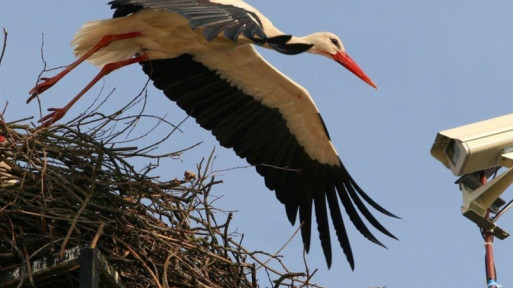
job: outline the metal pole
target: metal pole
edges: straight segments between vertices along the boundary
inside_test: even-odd
[[[485,250],[485,264],[486,272],[487,288],[498,288],[498,284],[496,281],[497,278],[495,269],[493,253],[493,234],[489,231],[482,230],[484,240]],[[485,185],[487,182],[487,177],[485,172],[483,171],[481,178],[481,185]],[[487,211],[486,218],[489,219],[490,217],[490,211]]]

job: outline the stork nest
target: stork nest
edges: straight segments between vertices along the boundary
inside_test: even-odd
[[[159,162],[179,155],[182,151],[153,156],[152,151],[167,138],[143,148],[131,147],[139,137],[131,137],[133,126],[141,120],[142,115],[125,117],[127,107],[107,117],[93,111],[66,124],[40,129],[28,124],[20,124],[28,120],[6,123],[0,114],[0,135],[5,135],[7,141],[0,149],[0,200],[0,276],[18,268],[21,272],[20,280],[12,285],[20,287],[39,285],[38,278],[34,277],[30,262],[52,255],[62,256],[66,250],[75,247],[89,247],[98,249],[120,276],[125,287],[258,287],[257,269],[266,270],[271,286],[304,287],[319,287],[309,282],[312,275],[308,272],[293,273],[287,270],[278,257],[269,253],[248,251],[241,244],[242,235],[231,231],[229,226],[232,214],[215,208],[211,205],[214,198],[210,194],[212,188],[218,184],[211,171],[212,156],[197,165],[197,172],[176,172],[180,177],[169,180],[162,180],[154,175]],[[61,277],[53,287],[77,286],[78,280]],[[285,271],[279,272],[267,266],[257,256],[278,262]],[[142,159],[152,164],[137,169],[134,159]]]

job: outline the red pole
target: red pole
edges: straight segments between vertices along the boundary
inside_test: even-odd
[[[493,253],[493,234],[489,231],[483,231],[483,235],[485,248],[485,256],[486,274],[487,284],[488,288],[497,288],[496,276],[495,269]],[[481,178],[481,185],[485,185],[487,181],[486,172],[483,171]],[[490,216],[490,212],[488,211],[485,217],[488,219]]]

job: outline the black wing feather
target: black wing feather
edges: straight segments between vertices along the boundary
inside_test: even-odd
[[[383,247],[385,247],[370,231],[362,220],[350,199],[348,190],[353,189],[351,186],[348,186],[343,183],[336,184],[338,194],[342,201],[341,201],[350,219],[355,225],[355,227],[359,230],[362,235],[372,242]]]
[[[354,259],[348,236],[346,232],[345,226],[339,205],[336,197],[336,193],[333,185],[329,185],[327,189],[326,196],[334,228],[335,228],[336,234],[340,244],[344,252],[352,270],[354,270]]]
[[[323,248],[323,252],[325,257],[329,268],[331,266],[332,258],[331,260],[332,255],[331,246],[331,239],[329,229],[326,202],[326,197],[325,193],[323,189],[325,187],[319,187],[317,191],[314,196],[315,211],[317,222],[318,231],[320,236],[321,242],[321,247]]]

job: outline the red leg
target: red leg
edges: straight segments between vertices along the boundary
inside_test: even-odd
[[[149,60],[147,55],[140,55],[140,56],[117,62],[106,64],[96,76],[91,80],[89,84],[85,87],[65,106],[61,108],[49,108],[48,111],[54,111],[38,121],[43,123],[42,124],[43,127],[47,127],[62,118],[67,112],[87,91],[96,83],[103,77],[107,75],[111,72],[122,67],[126,66],[131,64]]]
[[[89,57],[99,50],[107,46],[116,41],[125,39],[139,37],[144,35],[140,32],[132,32],[128,33],[115,35],[107,35],[102,38],[97,44],[86,53],[67,67],[62,71],[53,77],[49,78],[41,78],[42,82],[38,84],[28,92],[32,95],[28,98],[27,103],[28,103],[40,94],[51,87],[72,70]]]

